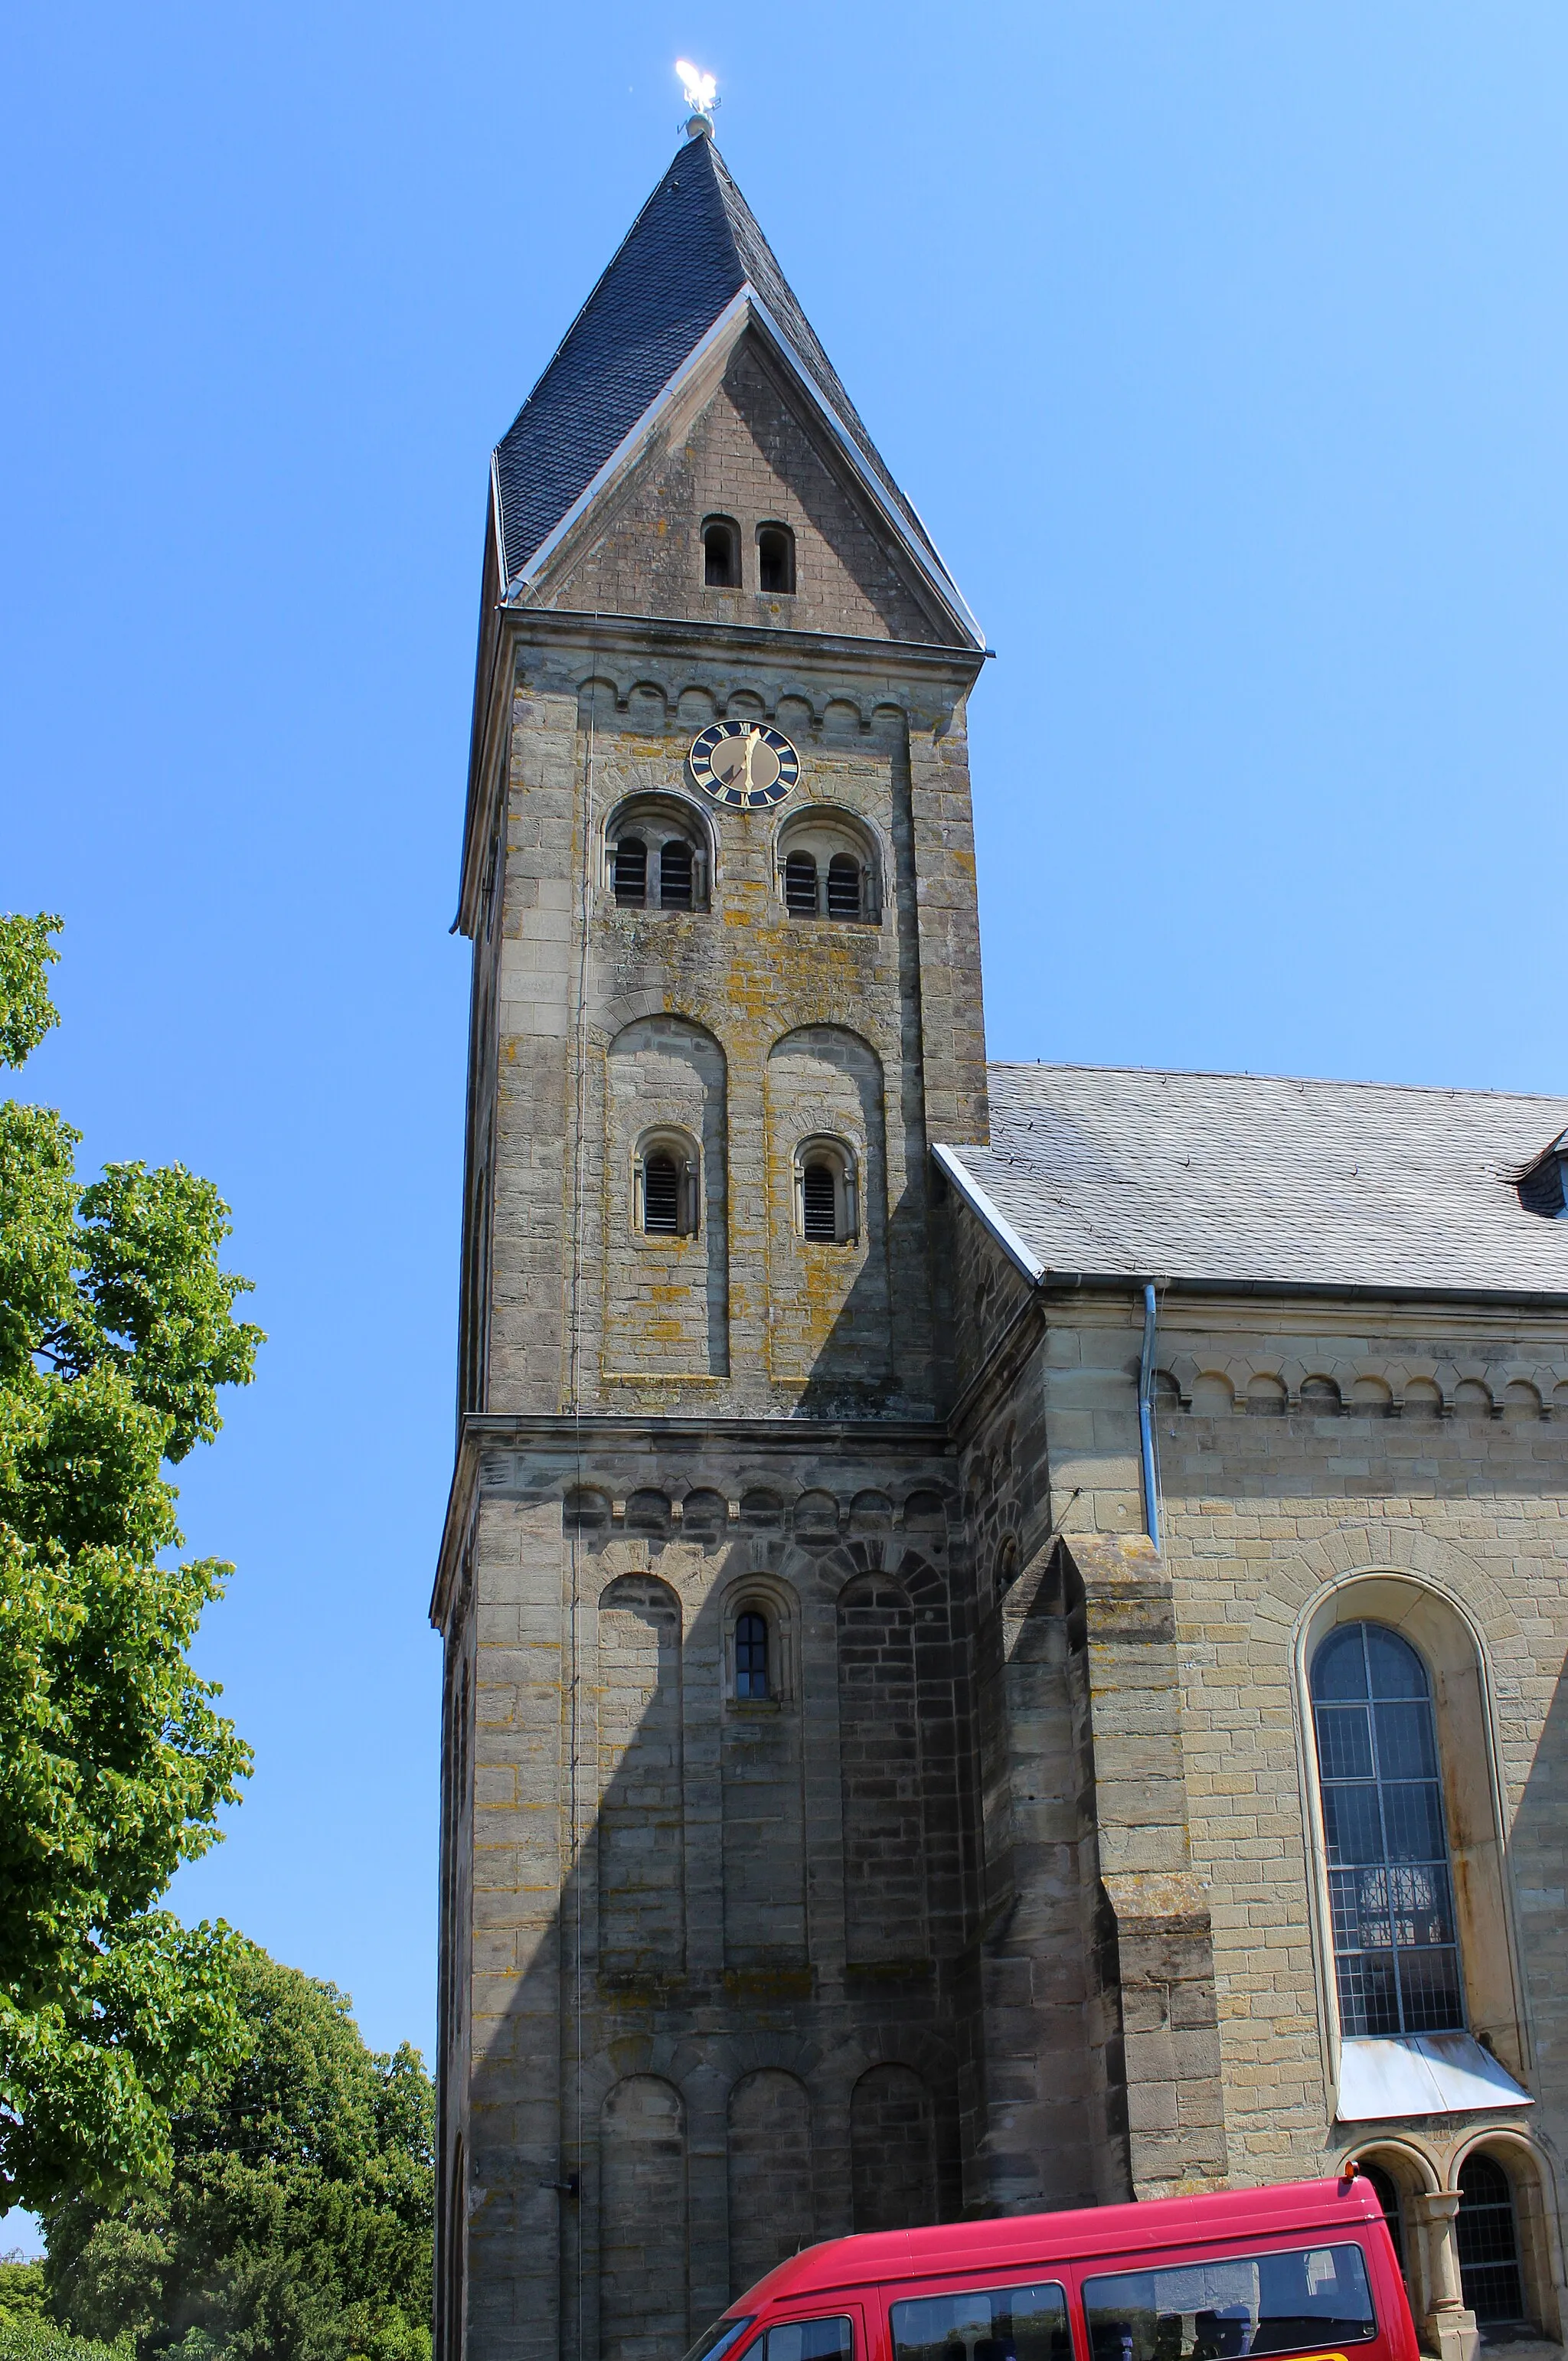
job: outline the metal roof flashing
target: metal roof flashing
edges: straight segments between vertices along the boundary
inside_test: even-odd
[[[1336,2119],[1348,2123],[1493,2111],[1498,2107],[1526,2107],[1535,2104],[1530,2093],[1467,2032],[1448,2033],[1392,2038],[1351,2037],[1342,2043]]]

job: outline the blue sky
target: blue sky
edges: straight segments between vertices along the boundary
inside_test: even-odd
[[[188,1538],[238,1567],[199,1649],[259,1758],[228,1840],[176,1894],[350,1991],[372,2041],[432,2040],[438,1658],[424,1611],[450,1459],[466,955],[451,939],[488,455],[677,142],[677,54],[718,73],[720,144],[884,454],[924,514],[997,649],[971,718],[992,1055],[1306,1072],[1538,1091],[1568,1090],[1562,962],[1564,856],[1568,16],[1558,1],[1059,0],[976,6],[579,5],[570,9],[256,5],[130,11],[87,4],[10,15],[0,163],[5,210],[0,905],[67,914],[58,1033],[26,1082],[83,1126],[85,1157],[182,1158],[221,1184],[269,1344],[217,1447],[181,1471]]]

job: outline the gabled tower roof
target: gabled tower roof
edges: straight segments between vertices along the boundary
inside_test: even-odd
[[[915,510],[886,467],[710,136],[696,135],[677,152],[494,454],[495,522],[505,585],[511,586],[740,295],[749,295],[781,337],[908,536],[956,599],[950,577]]]

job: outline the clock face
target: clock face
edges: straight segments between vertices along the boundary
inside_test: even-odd
[[[738,719],[725,719],[705,729],[692,742],[688,758],[695,783],[715,802],[732,809],[766,808],[786,798],[799,779],[799,756],[789,740],[774,729]]]

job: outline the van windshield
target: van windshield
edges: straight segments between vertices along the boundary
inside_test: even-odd
[[[720,2361],[720,2357],[729,2352],[751,2326],[756,2315],[723,2317],[710,2325],[691,2347],[684,2361]]]
[[[1363,2252],[1358,2245],[1339,2246],[1150,2268],[1086,2279],[1082,2291],[1093,2361],[1236,2361],[1237,2356],[1285,2354],[1371,2339],[1377,2332]]]

